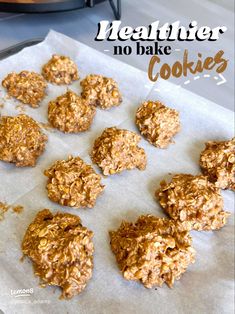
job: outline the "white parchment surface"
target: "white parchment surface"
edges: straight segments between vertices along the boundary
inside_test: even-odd
[[[160,80],[154,84],[149,81],[147,74],[129,66],[61,34],[51,31],[44,42],[26,49],[15,55],[0,62],[0,82],[10,71],[32,70],[40,72],[42,65],[47,62],[53,53],[68,55],[77,63],[81,78],[91,73],[101,74],[114,78],[118,83],[123,96],[122,106],[106,111],[97,109],[97,113],[90,131],[75,135],[64,134],[58,131],[44,131],[50,136],[45,152],[39,159],[36,168],[17,168],[11,164],[0,162],[0,201],[10,204],[22,204],[25,210],[19,215],[8,211],[0,225],[0,310],[7,314],[18,313],[30,314],[35,313],[77,313],[82,314],[105,313],[109,314],[156,313],[233,313],[234,307],[234,194],[230,191],[223,191],[225,208],[233,213],[227,225],[218,232],[192,232],[194,246],[197,252],[196,261],[175,285],[172,290],[166,286],[150,290],[135,282],[129,282],[123,279],[110,249],[108,231],[119,227],[122,220],[135,221],[140,214],[152,214],[164,216],[162,209],[154,198],[154,192],[163,178],[170,178],[169,173],[189,173],[196,174],[200,172],[198,164],[199,155],[207,140],[224,140],[233,137],[233,113],[216,104],[165,81]],[[163,150],[155,148],[142,138],[140,145],[147,152],[148,164],[145,171],[134,170],[102,179],[106,187],[93,209],[73,209],[60,206],[48,200],[45,187],[46,179],[42,172],[57,159],[66,159],[69,154],[78,155],[90,164],[89,152],[96,137],[100,135],[105,127],[117,126],[138,132],[134,122],[135,112],[141,101],[146,99],[161,100],[167,105],[180,111],[182,130],[175,138],[175,144],[170,145],[168,149]],[[31,262],[26,259],[22,264],[19,260],[22,255],[20,247],[24,233],[38,211],[44,208],[48,208],[54,211],[59,210],[79,215],[84,225],[94,231],[94,241],[95,247],[93,276],[85,290],[78,296],[69,301],[58,300],[61,292],[59,288],[50,287],[40,288],[38,284],[39,280],[34,276]],[[48,101],[65,92],[67,87],[60,87],[49,84],[46,97],[37,110],[26,106],[26,113],[40,122],[47,122],[47,107]],[[12,99],[4,100],[5,92],[0,86],[0,103],[4,103],[4,108],[0,109],[1,115],[13,115],[19,113],[18,102]],[[29,296],[17,297],[13,294],[15,290],[33,288],[33,293]],[[78,80],[69,87],[80,94],[80,84]]]

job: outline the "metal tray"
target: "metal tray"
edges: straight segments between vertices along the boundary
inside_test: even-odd
[[[40,43],[42,40],[43,42],[43,38],[34,38],[36,39],[32,39],[21,42],[15,45],[14,45],[2,50],[0,50],[0,60],[4,59],[10,56],[15,54],[24,48],[27,47]]]

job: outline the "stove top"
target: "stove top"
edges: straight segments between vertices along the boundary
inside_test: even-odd
[[[121,0],[116,0],[116,5],[114,0],[0,0],[0,11],[5,12],[10,12],[33,13],[45,13],[63,11],[71,10],[80,9],[87,7],[92,7],[99,3],[106,1],[109,1],[113,11],[116,19],[120,19],[121,15]]]

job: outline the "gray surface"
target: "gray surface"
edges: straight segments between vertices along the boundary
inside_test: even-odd
[[[229,0],[217,1],[199,0],[190,0],[190,6],[188,0],[169,1],[163,0],[154,1],[150,0],[137,1],[129,0],[123,0],[123,12],[122,19],[123,25],[129,25],[133,26],[146,25],[156,20],[163,22],[172,22],[179,20],[186,25],[192,20],[197,20],[200,25],[207,25],[211,27],[225,25],[228,29],[217,42],[180,42],[172,43],[173,48],[182,49],[178,52],[174,52],[171,56],[161,57],[162,61],[172,64],[177,60],[181,60],[184,49],[188,48],[191,59],[197,61],[197,53],[201,52],[203,57],[214,56],[217,51],[221,49],[225,50],[225,56],[229,61],[228,67],[224,75],[227,81],[226,83],[219,86],[215,85],[218,81],[212,78],[217,74],[210,72],[212,77],[208,78],[203,77],[184,86],[185,78],[170,81],[180,84],[184,87],[225,107],[230,109],[234,109],[234,75],[233,71],[234,65],[234,16],[233,12],[234,6],[234,2]],[[7,16],[5,17],[0,15],[0,50],[20,41],[34,37],[43,37],[47,34],[49,29],[54,29],[80,41],[100,51],[106,49],[111,50],[107,54],[112,55],[112,50],[113,42],[99,42],[93,41],[97,31],[97,23],[103,19],[113,20],[114,18],[108,3],[102,3],[91,9],[90,8],[69,12],[61,13],[30,15]],[[116,58],[143,70],[147,71],[150,56],[141,56],[131,55],[126,57],[122,56]],[[125,44],[133,45],[132,41]],[[192,79],[191,76],[186,79]]]

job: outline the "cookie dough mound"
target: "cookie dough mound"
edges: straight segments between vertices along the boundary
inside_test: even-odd
[[[119,173],[124,170],[130,170],[134,168],[137,168],[141,170],[144,170],[146,166],[146,155],[144,149],[137,146],[137,145],[140,140],[140,136],[130,131],[123,129],[119,129],[115,127],[111,127],[104,130],[101,136],[96,139],[94,145],[91,155],[92,161],[98,165],[102,170],[104,175],[109,175]]]
[[[40,103],[45,96],[45,92],[47,84],[43,77],[38,73],[26,71],[21,71],[23,72],[17,73],[13,72],[7,75],[7,76],[2,82],[2,86],[6,88],[7,92],[10,96],[14,97],[22,102],[22,103],[27,104],[34,108],[38,107]]]
[[[185,272],[189,264],[194,262],[195,252],[191,245],[192,241],[188,231],[184,229],[180,223],[164,218],[160,218],[149,215],[144,216],[140,216],[135,224],[126,222],[123,222],[117,231],[110,232],[111,244],[111,248],[116,257],[117,262],[121,271],[125,279],[139,281],[147,288],[151,288],[155,286],[161,286],[165,282],[169,287],[173,286],[175,280],[180,279],[181,275]]]
[[[69,299],[78,294],[86,287],[87,283],[92,276],[93,264],[93,253],[94,249],[92,241],[93,232],[82,226],[80,218],[74,215],[66,213],[56,213],[54,216],[48,209],[44,209],[37,214],[34,220],[29,226],[25,234],[22,244],[22,248],[23,254],[29,257],[32,261],[35,275],[39,276],[44,286],[49,285],[61,286],[62,292],[61,298]]]
[[[172,141],[173,136],[180,131],[180,126],[179,113],[175,110],[167,107],[159,101],[153,102],[155,101],[147,101],[142,104],[138,109],[136,115],[136,123],[142,135],[145,136],[148,141],[155,146],[161,148],[166,148]]]
[[[164,209],[172,219],[190,223],[192,229],[200,231],[203,230],[207,231],[212,230],[219,229],[224,226],[230,213],[223,210],[223,199],[219,190],[214,184],[210,182],[206,176],[200,175],[195,176],[188,174],[178,174],[173,177],[171,182],[168,184],[164,181],[161,182],[161,187],[156,192],[156,196]]]
[[[68,84],[73,83],[71,82],[79,79],[79,78],[77,65],[68,57],[64,56],[57,55],[53,55],[51,59],[43,66],[42,70],[42,74],[46,80],[52,83],[59,85]]]
[[[94,116],[96,111],[94,107],[89,105],[86,101],[73,92],[68,90],[67,93],[56,98],[56,100],[50,102],[48,108],[48,119],[50,123],[53,127],[58,129],[63,132],[68,133],[77,133],[85,131],[89,129],[93,121]]]
[[[95,204],[97,198],[103,191],[104,187],[101,183],[101,176],[95,173],[95,172],[91,166],[84,163],[82,159],[78,157],[73,158],[71,155],[67,160],[60,160],[55,162],[49,169],[45,170],[44,174],[48,177],[47,189],[48,193],[48,197],[53,201],[65,206],[76,207],[78,208],[83,207],[87,207],[92,208]]]
[[[99,107],[103,109],[108,109],[114,106],[118,106],[122,102],[122,98],[117,84],[112,78],[108,78],[100,75],[89,75],[84,79],[82,80],[80,84],[81,84],[83,90],[82,92],[82,96],[89,101],[90,104]]]
[[[227,141],[223,141],[219,142],[213,141],[207,142],[205,150],[201,153],[200,158],[200,165],[204,174],[208,176],[210,181],[214,182],[216,186],[222,189],[231,189],[235,191],[235,138],[231,139],[233,140]]]
[[[47,137],[42,131],[40,127],[37,122],[30,117],[26,115],[22,114],[15,117],[8,116],[4,116],[0,117],[0,160],[12,163],[15,163],[17,167],[31,166],[35,166],[37,159],[43,152],[47,141]]]

